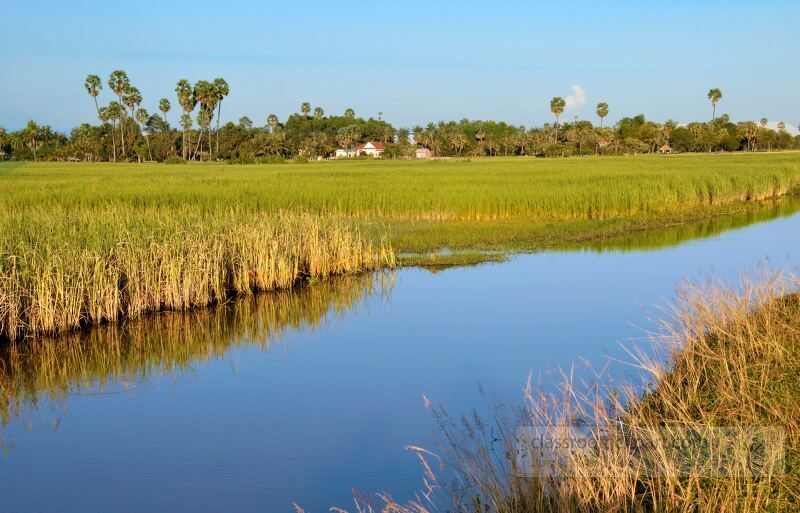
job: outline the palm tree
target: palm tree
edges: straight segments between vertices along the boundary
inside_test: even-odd
[[[121,123],[124,116],[124,108],[119,102],[113,101],[108,104],[107,110],[107,114],[112,123],[112,141],[113,139],[113,133],[116,126],[117,122]],[[116,150],[114,150],[114,160],[116,163]]]
[[[109,89],[111,89],[118,98],[120,104],[124,106],[123,95],[130,86],[130,81],[126,73],[122,70],[115,70],[110,74],[108,82]],[[125,113],[122,109],[120,121],[120,129],[122,149],[123,159],[126,153],[125,146],[124,131]]]
[[[103,125],[107,124],[112,119],[109,107],[104,107],[99,109],[99,116],[100,120]],[[116,143],[113,131],[113,124],[112,129],[111,135],[112,141],[113,157],[113,161],[116,162]]]
[[[18,150],[25,146],[32,150],[34,163],[37,161],[37,149],[39,145],[37,139],[42,129],[37,123],[32,120],[29,120],[25,128],[18,132],[17,137],[12,141],[12,145]]]
[[[95,75],[88,75],[86,79],[84,84],[88,94],[93,98],[98,116],[99,119],[100,115],[100,109],[98,104],[97,97],[99,93],[103,88],[101,80],[99,76]]]
[[[609,112],[609,108],[608,104],[604,102],[599,102],[596,107],[596,113],[600,119],[600,128],[603,128],[603,119],[607,116]]]
[[[382,119],[383,112],[382,114],[382,112],[378,112],[378,121],[381,121]]]
[[[181,118],[181,124],[183,128],[182,151],[184,160],[188,160],[189,154],[191,133],[190,131],[192,122],[190,114],[194,109],[197,103],[192,86],[187,80],[182,79],[178,81],[175,91],[179,102],[184,112]]]
[[[301,105],[300,109],[302,114],[307,118],[309,113],[311,112],[311,106],[309,102],[303,102]]]
[[[149,115],[146,109],[140,107],[135,114],[135,118],[145,136],[147,144],[148,150],[148,155],[150,160],[153,161],[151,149],[149,141],[149,135],[146,128],[146,125],[149,119]]]
[[[279,121],[277,115],[273,114],[269,114],[267,118],[267,124],[270,128],[270,130],[274,133],[278,125]]]
[[[136,87],[130,86],[126,90],[122,98],[123,102],[122,103],[130,109],[131,113],[131,117],[135,119],[135,109],[141,104],[142,100],[142,95]]]
[[[555,118],[555,137],[554,142],[558,142],[558,135],[559,117],[563,112],[565,108],[566,104],[565,100],[561,97],[554,97],[550,102],[550,111],[554,114]]]
[[[716,120],[715,112],[716,104],[722,97],[722,91],[718,88],[713,88],[709,90],[707,97],[711,101],[712,107],[712,121]]]
[[[419,125],[413,126],[412,133],[415,142],[415,144],[419,145],[423,144],[422,141],[424,137],[424,132],[423,128]]]
[[[201,111],[206,111],[206,115],[203,118],[207,123],[206,127],[201,123],[198,115],[198,123],[201,127],[200,138],[202,138],[202,133],[204,129],[208,133],[209,154],[213,159],[213,150],[212,146],[211,133],[209,129],[213,114],[219,100],[219,95],[213,83],[203,80],[199,80],[194,87],[194,95],[201,107]]]
[[[462,156],[463,149],[465,148],[467,143],[467,139],[463,133],[460,129],[456,129],[451,133],[450,141],[452,145],[458,152],[459,157]]]
[[[186,144],[187,140],[186,134],[190,134],[190,131],[192,127],[192,119],[189,113],[184,112],[181,116],[180,121],[181,126],[184,134],[183,140]],[[184,160],[188,160],[189,155],[185,143],[182,149],[183,155]]]
[[[166,98],[162,98],[159,103],[159,109],[162,113],[165,124],[166,125],[168,124],[167,119],[167,114],[170,110],[171,109],[171,105],[168,99]]]
[[[768,123],[768,119],[766,117],[762,117],[760,121],[760,125],[762,129],[766,127]]]
[[[230,90],[229,86],[223,78],[217,78],[212,82],[218,97],[217,108],[217,119],[215,131],[216,135],[216,152],[219,153],[219,129],[222,100],[229,94]]]
[[[316,107],[314,110],[314,118],[319,120],[324,118],[324,110],[320,107]]]
[[[197,145],[191,160],[195,159],[199,150],[202,139],[202,134],[205,129],[207,131],[210,125],[212,115],[209,110],[201,108],[198,113],[197,118],[198,125],[200,126],[200,135],[198,139]],[[210,144],[210,138],[209,141]]]
[[[782,122],[779,122],[777,126],[779,131],[782,132],[784,131],[786,126],[785,122],[781,121]]]
[[[347,108],[344,113],[344,116],[349,118],[353,118],[355,117],[355,113],[354,109],[350,108]]]
[[[402,127],[397,129],[397,140],[398,144],[405,145],[409,145],[410,129]]]

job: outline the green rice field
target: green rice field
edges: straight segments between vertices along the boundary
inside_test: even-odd
[[[8,338],[46,334],[164,309],[183,309],[226,300],[235,295],[289,287],[297,282],[395,265],[397,255],[453,249],[531,250],[605,238],[736,212],[764,209],[774,199],[800,192],[800,153],[705,155],[556,159],[510,158],[421,161],[340,161],[245,166],[222,164],[193,165],[72,163],[0,164],[0,305],[0,336]],[[418,263],[423,257],[404,258],[401,263]]]

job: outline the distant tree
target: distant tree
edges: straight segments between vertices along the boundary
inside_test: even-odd
[[[149,135],[146,129],[146,125],[148,122],[150,117],[146,109],[140,107],[135,114],[135,118],[145,136],[146,142],[147,143],[149,160],[153,160],[151,148],[149,139]]]
[[[253,122],[252,121],[249,117],[245,116],[241,117],[238,121],[240,129],[241,128],[245,130],[251,130],[253,126]]]
[[[95,75],[88,75],[85,81],[85,87],[88,94],[93,98],[98,116],[99,119],[100,115],[100,110],[98,102],[97,97],[99,93],[103,88],[101,80],[99,76]]]
[[[307,118],[309,113],[311,112],[311,106],[309,102],[303,102],[301,105],[300,110],[304,117]]]
[[[711,101],[712,107],[712,121],[716,119],[715,110],[717,102],[722,98],[722,91],[718,88],[713,88],[709,90],[707,97]]]
[[[211,112],[207,109],[201,108],[197,115],[197,122],[200,128],[200,134],[198,137],[197,145],[191,160],[195,160],[199,152],[202,140],[202,135],[203,131],[208,131],[212,117]],[[210,137],[209,139],[209,145],[210,143]]]
[[[110,74],[108,82],[109,89],[111,89],[118,98],[120,105],[124,105],[123,96],[130,86],[130,81],[126,73],[122,70],[115,70]],[[120,131],[123,159],[126,154],[124,133],[125,115],[124,108],[121,113],[120,124]]]
[[[217,103],[217,118],[215,131],[216,137],[216,152],[219,153],[219,129],[221,110],[221,105],[222,101],[230,92],[229,84],[222,78],[217,78],[212,82],[218,98]]]
[[[168,99],[166,98],[162,98],[159,103],[159,109],[162,113],[165,124],[165,125],[168,123],[167,118],[167,114],[170,110],[171,109],[171,105]]]
[[[403,145],[408,145],[410,141],[410,130],[407,128],[397,128],[397,139],[398,144]]]
[[[40,146],[39,136],[43,129],[37,123],[32,120],[29,120],[25,128],[24,128],[15,134],[16,136],[12,141],[12,147],[17,151],[21,150],[24,146],[32,150],[34,163],[37,161],[37,150]]]
[[[608,104],[604,102],[599,102],[596,107],[596,113],[600,119],[600,128],[603,128],[603,124],[604,118],[609,114],[609,108]]]
[[[565,100],[561,97],[554,97],[550,102],[550,111],[554,114],[555,118],[555,135],[554,142],[557,142],[558,138],[559,117],[563,112],[565,108],[566,104]]]
[[[450,135],[450,142],[454,149],[458,152],[458,157],[462,156],[462,153],[468,142],[466,137],[462,131],[458,129],[452,131]]]
[[[378,112],[378,121],[381,121],[382,119],[383,112]]]
[[[114,133],[117,123],[121,123],[125,113],[124,107],[117,101],[113,101],[109,103],[106,111],[106,115],[112,124],[112,143],[114,147],[114,160],[116,163],[116,148],[115,144]]]
[[[191,145],[191,130],[192,122],[191,113],[197,104],[197,100],[194,95],[194,90],[189,82],[185,78],[178,81],[175,91],[179,102],[183,110],[183,114],[181,117],[181,125],[183,129],[182,146],[182,153],[184,160],[188,160],[190,156],[189,152]]]
[[[766,127],[768,123],[768,119],[766,117],[762,117],[760,121],[760,125],[762,129]]]
[[[320,120],[318,119],[323,119],[324,115],[324,110],[320,107],[315,107],[313,113],[314,111],[314,118]]]
[[[200,110],[206,112],[202,119],[207,122],[206,126],[201,126],[201,130],[199,136],[202,139],[203,130],[208,134],[208,144],[209,156],[213,159],[213,151],[211,133],[209,128],[217,105],[220,99],[217,89],[213,83],[204,80],[200,80],[195,83],[194,90],[194,96],[200,105]],[[202,117],[198,116],[198,125]],[[198,153],[196,149],[195,155]]]
[[[267,124],[270,128],[270,130],[274,133],[278,125],[279,121],[277,115],[273,114],[269,114],[267,118]]]
[[[344,113],[344,116],[350,118],[355,118],[355,113],[354,109],[350,108],[347,108]]]
[[[777,126],[780,132],[782,132],[785,130],[786,126],[785,122],[781,121],[780,121]]]
[[[422,142],[424,135],[424,129],[419,125],[417,125],[413,127],[412,132],[415,144],[419,145],[423,144]]]

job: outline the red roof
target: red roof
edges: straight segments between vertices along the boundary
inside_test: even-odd
[[[375,141],[370,141],[370,142],[363,144],[356,149],[359,150],[364,150],[367,143],[368,144],[372,144],[374,147],[374,149],[382,151],[384,150],[384,147],[382,143]]]

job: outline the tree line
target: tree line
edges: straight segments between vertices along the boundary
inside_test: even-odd
[[[567,101],[560,97],[553,98],[549,105],[554,121],[532,129],[499,121],[463,120],[396,128],[382,119],[382,113],[364,120],[350,107],[342,115],[327,115],[322,108],[303,101],[298,111],[282,121],[274,114],[268,115],[260,127],[247,117],[220,125],[222,102],[231,92],[224,78],[191,82],[183,79],[178,81],[174,90],[178,108],[177,127],[171,124],[172,103],[168,97],[157,100],[159,115],[142,107],[143,97],[124,71],[115,69],[104,83],[98,75],[87,75],[84,86],[96,112],[97,124],[85,123],[64,134],[32,121],[20,130],[7,132],[0,127],[0,157],[21,160],[71,160],[121,162],[138,161],[196,161],[225,160],[244,163],[275,159],[328,157],[338,148],[352,148],[369,141],[381,141],[385,146],[384,158],[410,158],[420,146],[429,149],[434,157],[471,157],[520,155],[554,157],[654,153],[666,145],[674,152],[757,151],[800,149],[800,137],[791,137],[782,121],[776,130],[768,129],[768,119],[733,123],[726,114],[716,116],[717,103],[723,98],[720,89],[714,87],[707,94],[712,110],[711,120],[680,125],[671,119],[661,123],[646,119],[644,115],[621,118],[612,128],[603,124],[611,109],[605,101],[596,105],[597,123],[576,118],[561,122]],[[101,105],[99,97],[106,86],[112,100]]]

